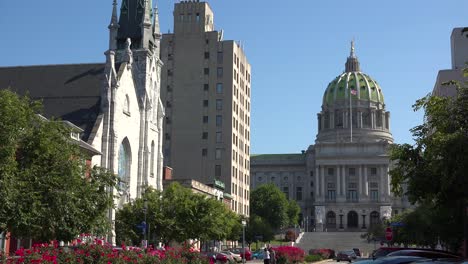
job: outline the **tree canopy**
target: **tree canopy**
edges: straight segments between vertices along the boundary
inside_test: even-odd
[[[392,189],[394,193],[401,195],[406,194],[411,202],[425,206],[414,213],[413,216],[423,215],[430,218],[433,224],[450,223],[450,226],[440,226],[438,235],[454,248],[459,245],[463,235],[463,216],[468,199],[468,178],[465,174],[468,170],[468,90],[467,83],[451,82],[447,84],[456,86],[458,94],[454,97],[441,97],[429,95],[417,101],[413,108],[417,110],[424,110],[425,118],[424,123],[415,127],[411,131],[415,140],[415,144],[393,145],[390,158],[395,161],[395,165],[390,172],[392,179]],[[449,238],[444,234],[454,234]]]
[[[152,233],[150,242],[162,241],[167,242],[173,241],[182,242],[191,239],[203,241],[212,240],[233,239],[237,240],[240,236],[241,230],[240,218],[220,201],[210,198],[205,195],[193,193],[190,189],[184,187],[177,183],[173,183],[166,188],[163,192],[156,191],[148,188],[142,198],[136,199],[133,203],[124,205],[122,209],[118,210],[116,216],[116,231],[118,241],[126,241],[127,243],[138,244],[143,237],[142,232],[136,226],[144,220],[144,204],[145,198],[147,203],[147,222]]]
[[[274,229],[278,229],[286,226],[290,222],[288,216],[288,210],[289,204],[287,199],[284,193],[279,190],[274,184],[266,184],[260,186],[251,192],[250,203],[251,215],[256,215],[264,219]]]
[[[0,229],[13,232],[16,237],[30,238],[41,241],[56,240],[70,241],[81,233],[105,234],[110,226],[107,220],[106,211],[112,207],[113,197],[105,190],[116,185],[116,177],[97,167],[92,169],[86,166],[78,145],[72,142],[70,135],[71,130],[60,122],[48,121],[39,116],[41,107],[40,103],[32,101],[27,97],[21,97],[8,90],[0,90],[0,151]]]

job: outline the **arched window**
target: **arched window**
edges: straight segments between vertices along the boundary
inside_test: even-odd
[[[130,113],[130,103],[129,96],[127,95],[125,96],[124,109],[123,111],[124,113],[129,115]]]
[[[358,214],[354,211],[350,211],[347,216],[347,224],[348,228],[357,228],[358,226]]]
[[[336,215],[333,211],[329,211],[326,216],[326,227],[329,228],[336,228]]]
[[[335,110],[335,127],[338,128],[343,128],[343,112],[340,110]]]
[[[380,222],[380,214],[378,212],[374,211],[370,213],[370,224],[371,226],[377,224],[381,223]]]
[[[131,158],[131,151],[129,142],[127,138],[125,138],[122,142],[119,148],[118,161],[118,170],[119,184],[122,192],[126,193],[130,185],[130,180]]]

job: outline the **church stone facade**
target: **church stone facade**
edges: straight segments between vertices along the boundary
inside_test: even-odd
[[[120,10],[120,19],[117,14],[117,2],[114,0],[111,21],[109,28],[109,49],[105,52],[106,62],[93,64],[50,65],[11,67],[0,67],[0,89],[8,88],[20,94],[28,93],[31,98],[42,100],[44,107],[44,115],[48,118],[53,117],[68,121],[82,129],[81,139],[100,151],[100,155],[95,155],[92,159],[92,164],[106,168],[119,175],[121,189],[116,202],[117,207],[140,196],[146,185],[162,191],[162,175],[163,157],[161,148],[162,144],[162,123],[165,113],[160,98],[160,73],[163,64],[159,58],[160,33],[157,9],[153,9],[151,1],[145,0],[123,0]],[[114,219],[114,210],[108,213],[110,218]],[[108,239],[113,240],[112,236]]]
[[[318,124],[318,132],[315,143],[299,154],[281,154],[251,155],[252,190],[261,184],[274,183],[289,198],[297,201],[301,208],[304,227],[318,231],[336,231],[340,230],[361,231],[385,218],[402,211],[408,206],[406,198],[397,198],[391,193],[389,171],[390,164],[388,150],[393,141],[390,131],[390,113],[386,110],[382,90],[379,84],[368,75],[362,72],[352,44],[350,55],[345,65],[345,71],[329,83],[324,93],[321,112],[317,114]]]

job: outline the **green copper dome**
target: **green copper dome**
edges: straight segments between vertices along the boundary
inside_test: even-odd
[[[384,99],[382,91],[380,85],[373,79],[368,75],[361,72],[355,71],[350,72],[345,72],[337,77],[331,82],[329,84],[324,94],[323,99],[323,104],[331,105],[335,103],[336,101],[349,100],[349,96],[351,95],[353,100],[357,99],[361,100],[370,101],[375,103],[379,103],[384,104]]]

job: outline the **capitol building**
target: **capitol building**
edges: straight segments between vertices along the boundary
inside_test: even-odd
[[[384,219],[402,211],[410,205],[405,197],[394,197],[391,191],[389,169],[390,163],[388,151],[394,140],[390,131],[390,113],[386,107],[382,88],[376,80],[360,70],[360,64],[354,50],[354,44],[352,41],[350,54],[345,64],[345,71],[330,82],[324,91],[321,112],[317,113],[318,131],[315,143],[301,153],[293,154],[263,154],[251,156],[251,190],[263,184],[273,183],[290,199],[296,200],[301,208],[301,220],[303,227],[320,231],[362,231]]]

